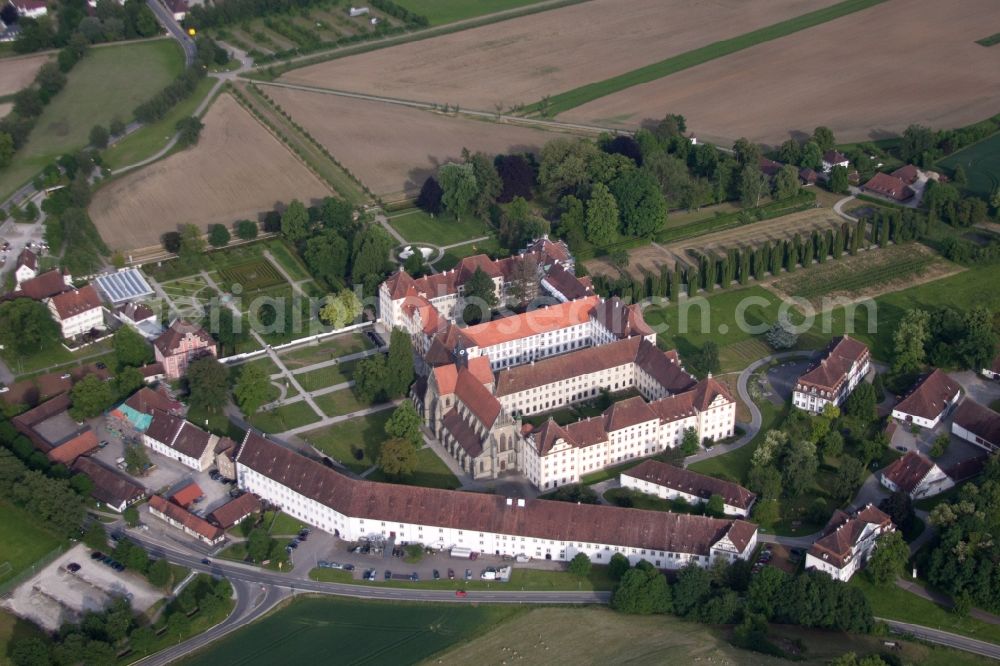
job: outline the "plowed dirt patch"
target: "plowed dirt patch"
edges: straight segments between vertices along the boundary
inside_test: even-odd
[[[444,104],[456,104],[486,110],[536,102],[542,97],[615,76],[686,51],[834,4],[837,0],[714,0],[706,3],[687,0],[595,0],[585,3],[294,70],[282,77],[282,81]]]
[[[689,130],[704,138],[727,141],[743,136],[758,142],[776,144],[792,136],[810,135],[815,126],[828,125],[841,141],[857,141],[896,135],[913,122],[939,128],[965,125],[995,114],[1000,106],[1000,50],[976,45],[986,25],[1000,23],[1000,4],[993,0],[964,0],[959,12],[954,5],[936,0],[891,0],[873,7],[588,103],[560,115],[565,120],[632,127],[660,118],[668,111],[686,116]]]
[[[97,191],[89,213],[105,241],[114,248],[127,249],[156,245],[164,232],[176,230],[182,224],[196,224],[201,230],[214,223],[230,224],[239,219],[257,219],[259,214],[296,198],[307,202],[332,194],[325,185],[229,95],[221,95],[204,118],[205,125],[198,145],[124,176]]]
[[[537,152],[545,142],[560,134],[515,126],[462,118],[390,104],[360,100],[333,95],[268,86],[262,89],[328,150],[335,158],[378,195],[417,194],[425,179],[441,164],[461,159],[462,148],[491,154],[510,152]]]

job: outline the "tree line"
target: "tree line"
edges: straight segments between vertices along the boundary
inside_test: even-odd
[[[1000,528],[1000,459],[995,455],[990,458],[980,479],[965,484],[954,499],[938,504],[931,513],[930,521],[938,530],[930,548],[919,553],[917,565],[929,582],[953,596],[958,613],[966,614],[972,606],[980,607],[995,613],[1000,611],[1000,580],[997,576],[997,563],[1000,559],[1000,547],[995,536]]]
[[[16,152],[25,145],[44,108],[66,84],[67,80],[66,74],[86,55],[88,47],[83,37],[75,36],[59,53],[55,61],[45,62],[38,71],[32,83],[14,95],[12,110],[0,122],[0,170],[10,165]]]
[[[132,113],[139,122],[148,123],[161,119],[177,104],[191,95],[201,80],[205,77],[208,67],[215,65],[225,65],[228,61],[229,57],[227,52],[206,36],[199,36],[196,40],[197,54],[195,63],[183,71],[178,77],[150,99],[137,106]]]
[[[611,606],[618,612],[637,615],[671,614],[689,620],[710,624],[736,624],[735,641],[738,646],[785,657],[782,650],[767,640],[768,622],[868,634],[874,629],[875,623],[869,602],[860,589],[848,586],[816,571],[807,571],[793,575],[767,565],[754,575],[749,562],[740,559],[730,563],[718,559],[707,569],[691,563],[677,571],[672,582],[660,571],[644,560],[632,568],[625,556],[616,552],[609,563],[609,575],[618,581],[612,593]],[[575,568],[580,571],[588,562],[580,562]]]
[[[15,53],[29,53],[52,48],[63,48],[77,41],[87,44],[92,44],[156,36],[161,30],[154,14],[142,0],[127,0],[122,4],[112,0],[97,0],[94,17],[88,15],[86,0],[60,0],[55,22],[49,14],[37,18],[25,17],[19,18],[17,23],[21,30],[13,45]]]
[[[225,578],[214,579],[207,574],[198,574],[176,597],[168,602],[158,620],[154,624],[136,615],[128,599],[119,596],[109,607],[100,611],[86,611],[78,623],[66,623],[51,637],[34,636],[15,638],[10,649],[11,661],[15,666],[36,666],[84,664],[115,664],[123,657],[133,660],[152,653],[189,636],[197,623],[201,631],[219,620],[231,602],[232,586]],[[158,560],[148,568],[165,569],[166,560]],[[132,545],[145,557],[145,551]]]

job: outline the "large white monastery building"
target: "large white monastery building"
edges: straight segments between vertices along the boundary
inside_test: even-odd
[[[735,402],[724,384],[710,378],[699,382],[686,371],[676,351],[659,350],[655,333],[645,322],[639,304],[627,305],[616,297],[604,299],[594,294],[588,279],[575,277],[572,257],[564,244],[542,238],[516,256],[494,261],[482,254],[464,259],[454,270],[417,279],[400,270],[380,285],[380,318],[385,327],[406,329],[414,342],[419,377],[413,397],[429,428],[466,471],[476,478],[494,478],[508,472],[520,472],[541,490],[580,481],[581,475],[633,458],[651,455],[679,445],[685,431],[693,428],[700,441],[725,439],[735,433]],[[517,306],[521,313],[463,328],[457,320],[464,307],[464,286],[478,270],[492,278],[499,303]],[[613,404],[600,416],[562,427],[549,420],[536,429],[522,424],[522,417],[546,413],[598,398],[602,394],[632,393],[632,397]]]

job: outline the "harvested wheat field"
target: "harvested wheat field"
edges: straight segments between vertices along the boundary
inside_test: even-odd
[[[360,100],[327,94],[264,86],[265,92],[330,151],[332,155],[377,195],[416,194],[426,178],[441,164],[460,159],[462,148],[494,154],[504,152],[537,152],[544,143],[560,134],[522,127],[456,117],[390,104]]]
[[[0,96],[10,95],[17,92],[31,83],[40,67],[51,58],[51,54],[38,54],[20,57],[4,58],[0,63]]]
[[[716,0],[707,3],[684,0],[594,0],[584,3],[477,28],[293,70],[282,77],[282,81],[437,103],[456,104],[485,111],[533,103],[545,96],[615,76],[680,53],[834,4],[837,0]]]
[[[988,25],[1000,24],[1000,4],[993,0],[964,0],[958,12],[954,5],[936,0],[889,0],[884,3],[829,22],[582,105],[561,115],[560,119],[635,127],[663,116],[666,111],[686,115],[688,129],[705,138],[728,141],[741,136],[766,144],[777,144],[791,136],[810,134],[815,126],[829,126],[840,141],[857,141],[896,135],[913,122],[939,128],[962,126],[995,114],[1000,106],[1000,49],[983,47],[975,43]]]
[[[90,208],[90,214],[101,235],[110,246],[119,249],[133,249],[157,244],[162,233],[177,229],[180,224],[194,224],[203,229],[214,223],[229,224],[243,218],[256,219],[259,214],[294,198],[308,202],[331,194],[329,189],[229,95],[221,95],[203,119],[205,124],[198,145],[117,179],[96,193]]]

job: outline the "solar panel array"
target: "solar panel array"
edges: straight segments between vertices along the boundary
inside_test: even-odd
[[[109,275],[98,277],[96,281],[98,287],[108,300],[116,304],[152,295],[153,291],[138,269],[133,268]]]

